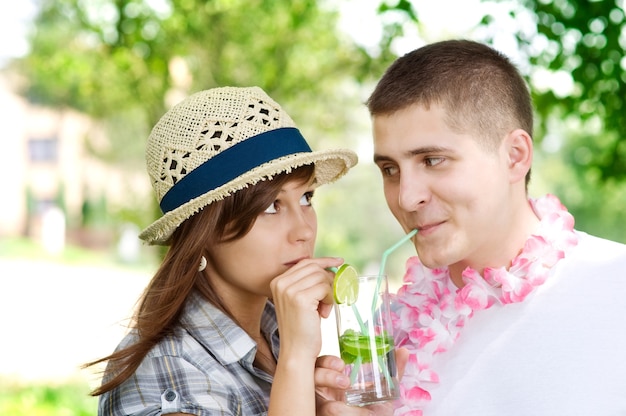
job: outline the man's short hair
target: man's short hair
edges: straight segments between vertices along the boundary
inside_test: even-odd
[[[518,70],[505,55],[486,45],[469,40],[448,40],[427,45],[398,58],[387,70],[368,99],[367,106],[372,116],[388,115],[413,105],[420,105],[427,109],[432,105],[439,105],[445,112],[447,125],[453,130],[460,133],[473,133],[488,149],[495,149],[506,134],[518,128],[524,129],[532,138],[533,122],[533,112],[530,94],[526,83]]]

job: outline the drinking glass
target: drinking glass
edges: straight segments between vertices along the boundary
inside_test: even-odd
[[[346,373],[350,378],[351,383],[345,394],[345,400],[347,404],[361,406],[397,399],[399,394],[389,302],[387,275],[358,276],[358,295],[355,303],[350,304],[344,303],[335,305],[340,354],[346,365]]]

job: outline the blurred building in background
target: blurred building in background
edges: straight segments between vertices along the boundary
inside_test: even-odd
[[[0,73],[0,123],[2,127],[3,178],[1,182],[0,225],[0,238],[23,236],[40,240],[51,251],[61,250],[66,241],[93,248],[112,245],[115,235],[115,230],[105,226],[98,227],[99,222],[105,225],[109,206],[123,206],[125,199],[131,191],[134,197],[145,194],[145,198],[151,198],[147,175],[134,175],[103,162],[90,154],[86,146],[107,146],[107,139],[97,125],[86,117],[72,110],[46,108],[33,105],[15,92],[10,77]]]

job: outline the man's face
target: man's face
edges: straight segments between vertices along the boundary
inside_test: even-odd
[[[391,211],[407,233],[416,227],[419,231],[413,241],[422,262],[430,268],[450,266],[452,270],[462,270],[468,266],[481,268],[499,256],[500,246],[505,239],[514,202],[509,167],[509,158],[503,146],[494,151],[489,151],[479,144],[479,139],[471,135],[452,131],[445,123],[445,114],[442,108],[433,105],[428,111],[423,106],[413,105],[390,115],[374,116],[373,121],[374,147],[374,161],[382,172],[385,198]]]

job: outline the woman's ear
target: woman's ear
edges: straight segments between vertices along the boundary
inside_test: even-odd
[[[527,174],[531,168],[533,157],[533,142],[531,136],[524,129],[516,129],[509,133],[504,139],[505,149],[507,153],[509,168],[511,182],[524,181]]]

